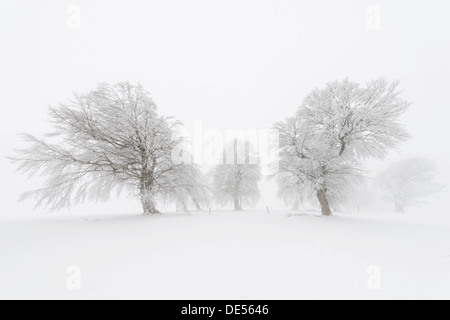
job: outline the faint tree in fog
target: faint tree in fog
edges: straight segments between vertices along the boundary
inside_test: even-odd
[[[408,134],[399,121],[400,116],[408,109],[410,103],[400,97],[401,92],[398,88],[399,82],[389,83],[383,79],[374,80],[363,86],[348,80],[329,83],[324,89],[316,89],[307,96],[295,116],[275,125],[280,132],[280,162],[279,179],[301,185],[319,200],[323,215],[331,215],[330,199],[338,199],[363,177],[361,161],[368,158],[383,158],[387,153],[389,149],[396,148],[400,143],[408,138]]]
[[[177,206],[177,210],[182,210],[188,212],[192,209],[199,211],[203,211],[206,209],[210,208],[212,200],[212,191],[208,184],[207,179],[204,175],[199,175],[197,182],[194,184],[193,188],[188,188],[187,192],[181,193],[173,194],[170,202],[174,202]]]
[[[260,197],[258,184],[261,178],[261,170],[258,159],[251,145],[247,142],[239,141],[236,139],[227,145],[227,147],[224,151],[224,163],[216,166],[211,172],[212,180],[212,186],[215,200],[220,205],[224,205],[233,204],[235,210],[242,210],[244,205],[249,205],[254,206]]]
[[[412,158],[400,161],[393,164],[383,171],[376,177],[375,184],[383,191],[386,198],[395,203],[395,208],[396,212],[404,212],[406,206],[418,204],[425,198],[436,194],[442,191],[445,187],[445,185],[437,181],[438,171],[438,166],[434,161],[421,158]]]
[[[149,94],[142,86],[133,86],[128,83],[120,83],[116,85],[99,84],[97,89],[85,94],[75,94],[71,101],[49,109],[53,131],[41,139],[28,134],[23,137],[29,145],[26,149],[18,150],[12,160],[17,164],[18,170],[31,176],[38,175],[47,177],[44,188],[25,193],[20,199],[35,198],[38,206],[48,207],[52,211],[88,200],[107,201],[113,191],[120,193],[124,191],[141,199],[144,214],[158,213],[156,202],[160,199],[164,200],[195,193],[198,186],[199,174],[197,167],[183,163],[173,163],[172,152],[181,139],[172,139],[174,132],[179,125],[177,121],[158,115],[156,106]]]
[[[309,195],[308,195],[303,183],[293,175],[281,174],[276,175],[276,181],[278,185],[278,197],[284,201],[286,205],[291,207],[292,210],[297,211],[299,210],[300,206]]]

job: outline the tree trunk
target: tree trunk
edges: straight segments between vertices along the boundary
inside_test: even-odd
[[[159,214],[160,212],[156,209],[156,205],[154,199],[154,198],[150,190],[141,190],[141,201],[143,209],[144,215]]]
[[[399,202],[396,202],[395,207],[396,205],[396,213],[403,213],[405,212],[404,205]]]
[[[296,199],[293,204],[292,206],[292,210],[298,212],[300,207],[300,201],[297,199]]]
[[[396,194],[395,197],[395,205],[396,213],[404,213],[405,211],[403,198],[400,194]]]
[[[332,214],[330,206],[326,196],[326,191],[322,189],[318,191],[317,196],[318,199],[321,207],[322,215],[325,216],[332,216]]]
[[[197,200],[195,199],[193,199],[194,204],[197,210],[199,211],[203,211],[202,207],[201,206]]]
[[[236,211],[240,211],[242,210],[240,201],[238,197],[235,197],[234,204],[234,208]]]

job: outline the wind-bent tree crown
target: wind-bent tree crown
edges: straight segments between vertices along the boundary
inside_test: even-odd
[[[125,83],[113,85],[102,83],[94,90],[86,94],[75,94],[71,101],[49,109],[53,131],[43,139],[27,134],[23,137],[30,146],[17,152],[12,159],[17,165],[18,170],[31,176],[38,175],[48,178],[43,188],[25,193],[20,199],[36,198],[37,206],[47,207],[51,210],[56,210],[83,202],[87,199],[105,201],[109,199],[112,191],[126,192],[141,199],[145,214],[157,213],[156,200],[182,200],[199,187],[199,171],[195,166],[183,163],[177,164],[172,161],[172,152],[177,143],[182,143],[181,139],[172,139],[174,131],[180,123],[169,118],[158,115],[156,106],[149,94],[141,85],[135,86]]]
[[[282,192],[287,192],[301,185],[301,190],[316,195],[321,205],[323,215],[331,215],[329,199],[337,199],[358,179],[362,177],[362,160],[369,158],[383,158],[391,148],[395,148],[409,136],[399,120],[400,116],[408,109],[410,103],[400,97],[401,92],[398,88],[399,82],[389,83],[383,79],[371,81],[364,87],[348,80],[329,83],[324,89],[316,89],[307,96],[295,116],[277,124],[276,128],[280,131],[281,159],[278,181]]]

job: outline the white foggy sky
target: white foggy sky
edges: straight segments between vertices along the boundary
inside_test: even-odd
[[[46,107],[69,98],[73,90],[84,91],[94,88],[98,81],[116,82],[123,81],[140,82],[150,91],[162,114],[175,116],[189,126],[195,121],[201,120],[206,128],[265,128],[293,114],[309,91],[330,81],[347,77],[360,83],[383,75],[390,80],[401,79],[405,98],[415,103],[403,120],[414,136],[413,140],[403,146],[401,155],[394,153],[390,159],[406,156],[424,156],[438,161],[448,177],[450,95],[450,2],[445,0],[417,1],[337,1],[251,0],[213,1],[209,0],[119,1],[45,1],[1,0],[0,5],[0,92],[3,114],[0,119],[2,176],[16,179],[4,157],[15,143],[12,139],[15,133],[24,132],[40,133],[46,130]],[[73,3],[81,9],[81,30],[70,30],[67,26],[67,8]],[[381,30],[367,29],[367,7],[377,4],[381,9]],[[2,190],[7,188],[2,180]]]

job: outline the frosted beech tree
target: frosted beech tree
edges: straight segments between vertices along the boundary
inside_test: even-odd
[[[261,171],[258,159],[252,148],[248,142],[234,140],[228,144],[224,152],[224,164],[219,164],[211,171],[212,181],[212,187],[215,200],[220,205],[224,205],[233,204],[235,210],[242,210],[244,205],[249,205],[254,206],[260,197],[258,184],[261,178]]]
[[[437,164],[431,160],[420,158],[412,158],[400,161],[393,164],[386,169],[379,173],[375,180],[375,185],[381,189],[388,200],[394,202],[396,212],[404,213],[406,206],[418,204],[423,200],[442,191],[445,187],[442,183],[438,182],[437,178],[439,170]]]
[[[403,141],[407,139],[408,135],[404,127],[399,121],[400,117],[408,108],[410,103],[400,97],[399,82],[388,83],[385,79],[374,80],[362,86],[347,79],[330,83],[321,89],[316,89],[307,96],[295,116],[274,125],[280,131],[280,160],[279,181],[285,183],[300,184],[318,199],[323,215],[331,215],[330,199],[338,199],[358,180],[363,176],[362,161],[369,158],[383,158],[387,153],[389,149],[395,148]],[[283,185],[285,189],[289,186]]]
[[[156,106],[149,94],[142,86],[134,86],[127,83],[120,83],[115,85],[101,84],[94,90],[86,94],[75,94],[71,101],[49,109],[53,131],[41,139],[29,134],[23,135],[28,147],[18,151],[12,159],[17,165],[18,170],[31,176],[38,175],[47,177],[43,188],[25,193],[20,200],[35,198],[37,205],[56,210],[89,200],[107,201],[113,191],[120,193],[124,191],[140,199],[145,215],[158,213],[156,205],[158,200],[171,200],[195,193],[198,187],[199,172],[196,166],[184,163],[173,162],[172,152],[177,144],[182,143],[181,139],[173,139],[180,122],[158,115]]]

